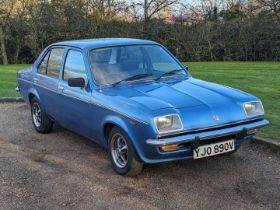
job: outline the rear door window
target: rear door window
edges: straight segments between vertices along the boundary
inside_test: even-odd
[[[46,54],[38,69],[38,73],[43,74],[45,74],[51,77],[58,78],[59,78],[60,66],[64,51],[64,48],[53,48]]]
[[[49,60],[48,58],[47,71],[47,75],[51,77],[58,78],[59,78],[60,67],[62,58],[63,57],[64,49],[62,48],[53,48],[50,53]]]
[[[45,56],[38,69],[38,72],[41,74],[46,74],[47,70],[47,65],[50,53],[49,51]]]

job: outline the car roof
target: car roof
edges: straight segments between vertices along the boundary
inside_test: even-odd
[[[88,49],[105,47],[114,46],[128,45],[147,44],[159,44],[153,41],[137,39],[125,38],[100,38],[98,39],[87,39],[77,40],[63,41],[52,44],[51,46],[55,46],[57,45],[62,46],[60,45],[67,46],[76,47],[82,49]]]

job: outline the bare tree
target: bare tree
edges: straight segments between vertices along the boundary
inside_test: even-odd
[[[85,6],[86,4],[88,12],[93,13],[98,16],[102,19],[112,19],[124,10],[125,10],[125,1],[123,0],[83,0]]]
[[[144,20],[146,21],[150,20],[153,16],[164,9],[169,7],[174,4],[178,2],[178,0],[144,0],[143,8],[144,10]]]
[[[127,20],[131,20],[136,22],[140,20],[141,20],[141,10],[140,12],[141,8],[141,4],[140,6],[139,3],[131,2],[133,3],[127,3],[127,5],[125,13],[126,13],[125,15],[127,18]]]
[[[269,11],[279,19],[280,19],[280,0],[256,0],[257,6],[259,9]]]
[[[213,11],[215,7],[218,8],[222,8],[225,1],[221,0],[200,0],[195,2],[189,3],[182,3],[181,5],[185,8],[192,11],[192,13],[196,14],[197,15],[205,15],[209,14],[209,12]]]
[[[140,1],[134,2],[131,4],[130,5],[131,12],[135,12],[134,16],[135,16],[138,20],[140,16],[143,16],[144,21],[148,21],[154,17],[157,14],[163,10],[173,5],[180,1],[178,0],[142,0]]]

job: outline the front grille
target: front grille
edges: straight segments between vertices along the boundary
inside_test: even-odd
[[[226,136],[210,139],[204,140],[200,140],[199,145],[200,146],[210,144],[222,142],[224,141],[236,139],[236,135],[228,135],[230,136]]]
[[[229,124],[216,127],[201,129],[199,129],[191,131],[185,131],[178,133],[166,136],[162,136],[159,138],[174,137],[182,135],[191,134],[196,134],[196,133],[212,131],[228,128],[229,128],[241,125],[245,125],[249,123],[257,122],[263,120],[261,117],[261,119],[259,118],[260,119],[255,119],[247,121],[242,122],[238,122]]]
[[[199,144],[196,146],[201,146],[211,144],[217,143],[229,140],[236,139],[237,137],[237,135],[230,135],[226,136],[214,138],[203,140],[199,140]],[[193,142],[187,142],[189,143],[185,143],[179,144],[183,147],[181,148],[192,148],[193,144]]]

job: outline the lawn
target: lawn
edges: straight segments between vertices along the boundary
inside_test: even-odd
[[[280,139],[280,62],[186,62],[185,64],[189,66],[190,71],[194,77],[226,85],[244,90],[256,95],[262,99],[266,113],[267,118],[270,122],[269,126],[261,130],[259,136],[267,138]],[[18,70],[28,67],[30,65],[24,65],[0,65],[0,97],[7,96],[19,96],[15,91],[15,87],[17,86],[16,77]]]
[[[19,96],[19,95],[15,90],[16,86],[17,88],[16,73],[21,69],[23,69],[31,65],[21,64],[17,64],[15,65],[0,65],[0,97],[8,97]]]

